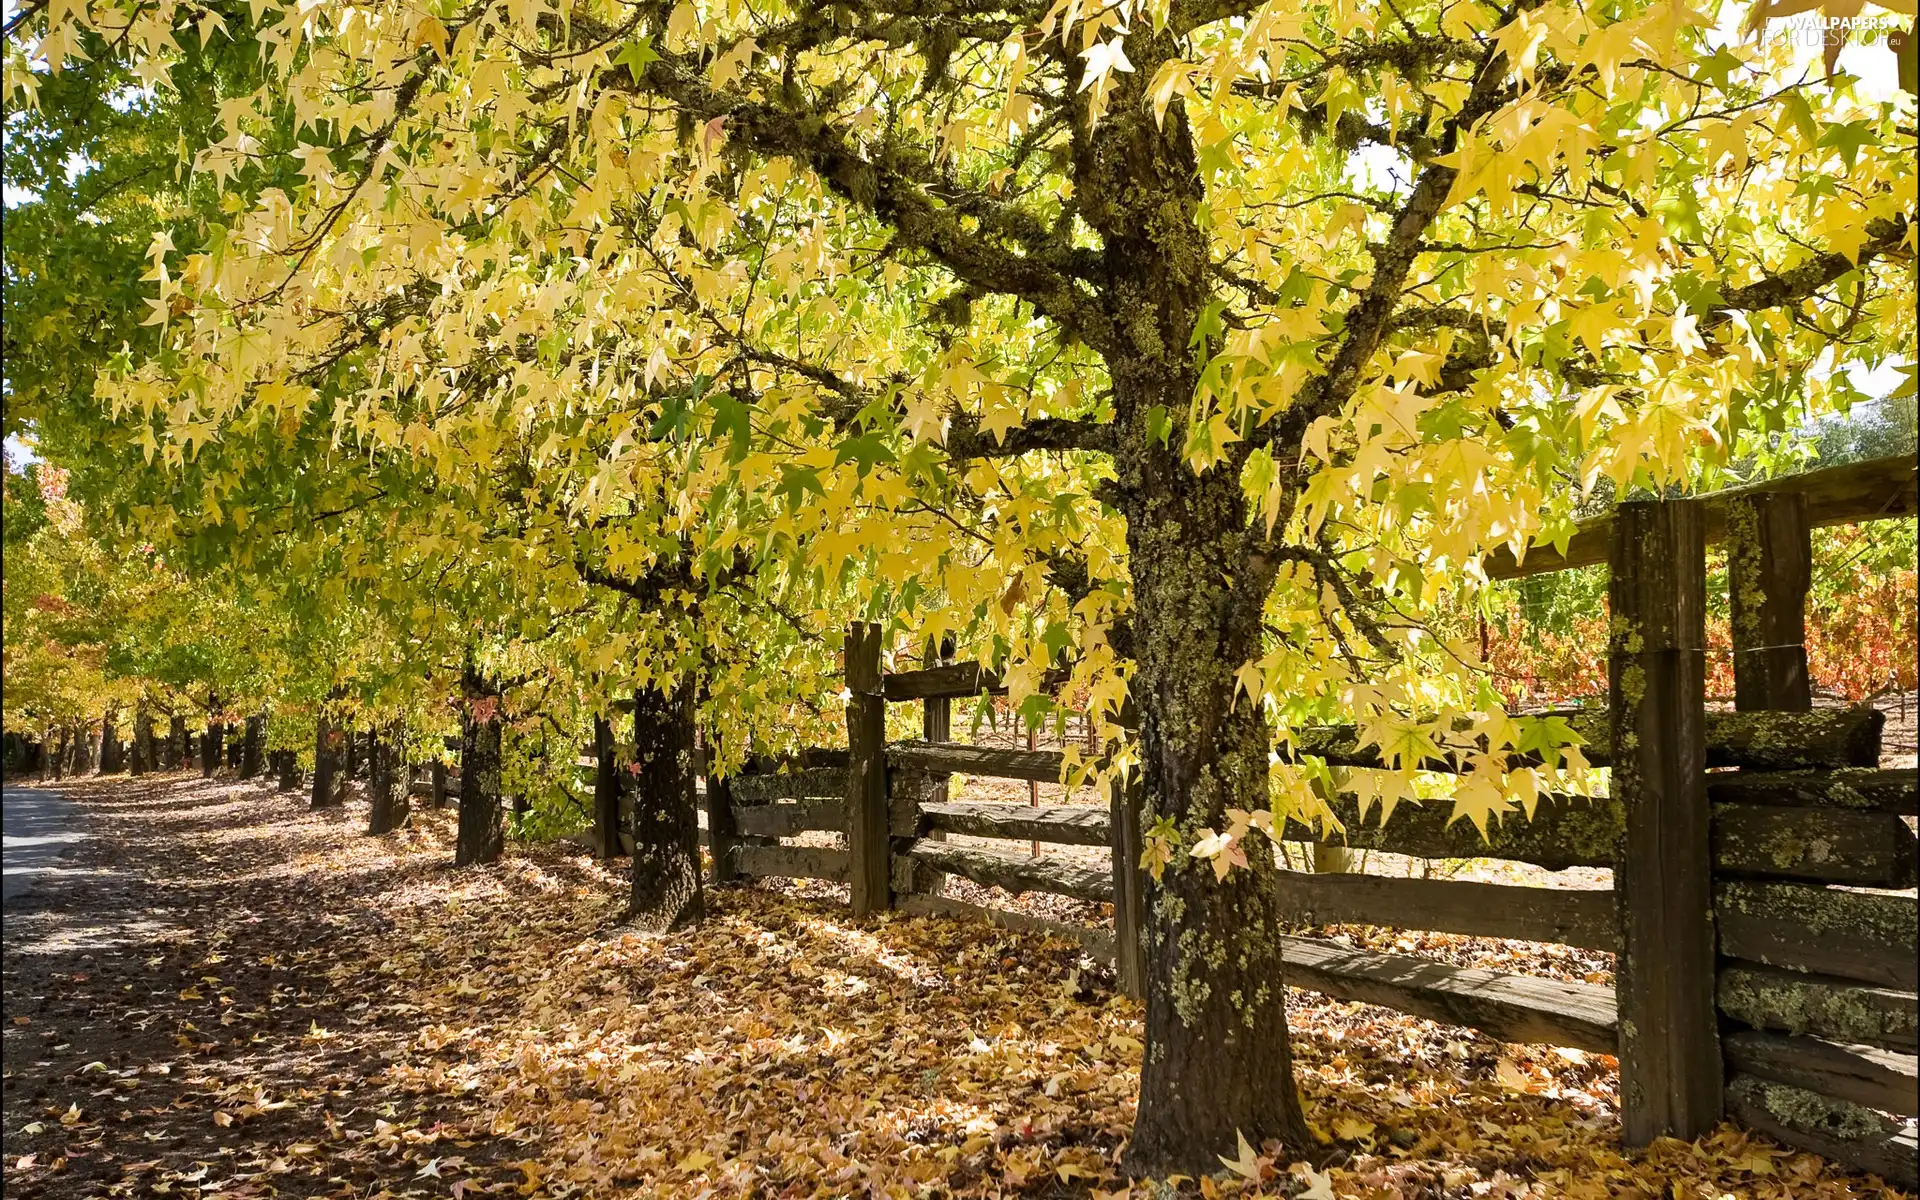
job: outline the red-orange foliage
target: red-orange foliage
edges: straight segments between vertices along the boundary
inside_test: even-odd
[[[1888,568],[1884,549],[1865,526],[1849,526],[1820,532],[1816,545],[1815,582],[1807,607],[1807,650],[1811,680],[1816,691],[1857,701],[1892,690],[1912,690],[1920,685],[1920,622],[1915,619],[1920,583],[1912,566]],[[1512,706],[1549,704],[1603,696],[1606,690],[1606,632],[1608,616],[1603,594],[1591,613],[1574,617],[1566,629],[1530,622],[1518,594],[1504,595],[1504,608],[1485,624],[1485,658],[1501,696]],[[1734,690],[1729,619],[1724,594],[1710,594],[1707,621],[1707,694],[1712,699],[1730,699]]]
[[[1809,670],[1816,687],[1858,700],[1890,689],[1911,690],[1920,685],[1920,640],[1916,636],[1916,595],[1920,593],[1920,582],[1913,567],[1889,569],[1866,553],[1867,533],[1858,526],[1833,530],[1821,558],[1829,560],[1810,600],[1807,619]]]

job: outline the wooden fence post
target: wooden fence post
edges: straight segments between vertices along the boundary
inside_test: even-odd
[[[706,790],[706,805],[710,861],[709,880],[716,886],[733,882],[739,877],[733,850],[738,841],[738,831],[734,812],[730,777],[721,777],[714,773],[714,764],[718,756],[713,745],[713,734],[709,731],[704,749]]]
[[[1812,707],[1805,646],[1805,602],[1811,583],[1811,547],[1805,494],[1789,492],[1755,494],[1731,501],[1727,514],[1728,573],[1736,708],[1743,711],[1775,710],[1806,711]]]
[[[853,915],[862,916],[890,907],[890,850],[886,769],[885,706],[881,674],[881,626],[856,621],[849,626],[845,647],[845,680],[849,693],[846,711],[850,753],[847,812],[850,900]]]
[[[1115,779],[1110,788],[1110,822],[1114,892],[1115,961],[1121,993],[1137,1000],[1143,999],[1145,975],[1144,918],[1144,882],[1140,862],[1142,850],[1139,822],[1140,809],[1138,785]]]
[[[1616,510],[1611,550],[1609,672],[1613,794],[1624,809],[1625,826],[1613,871],[1619,931],[1616,971],[1623,1135],[1627,1146],[1641,1146],[1664,1134],[1688,1140],[1708,1133],[1722,1116],[1723,1075],[1715,1009],[1715,955],[1708,803],[1705,790],[1704,524],[1697,500],[1623,502]]]

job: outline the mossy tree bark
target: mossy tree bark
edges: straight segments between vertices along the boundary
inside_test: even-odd
[[[630,920],[639,928],[656,932],[697,920],[703,914],[704,898],[699,858],[696,783],[698,767],[695,749],[696,709],[694,683],[690,677],[669,684],[670,692],[644,688],[636,691],[634,724],[636,773],[632,825],[634,844]]]
[[[497,861],[504,850],[504,830],[500,805],[502,733],[501,700],[497,687],[470,665],[463,673],[463,715],[456,866]]]
[[[310,806],[315,809],[331,807],[342,802],[344,796],[335,788],[335,779],[338,769],[340,733],[323,712],[316,720],[315,751],[315,767],[313,773]]]
[[[1126,1167],[1136,1174],[1207,1173],[1243,1134],[1254,1144],[1277,1138],[1297,1152],[1312,1145],[1293,1082],[1286,1022],[1281,913],[1271,857],[1252,853],[1249,866],[1217,879],[1210,863],[1181,855],[1146,890],[1146,1046],[1140,1100]],[[1223,828],[1229,806],[1256,811],[1269,805],[1268,756],[1273,737],[1260,705],[1234,704],[1234,671],[1259,652],[1260,603],[1234,593],[1248,574],[1241,545],[1246,522],[1237,480],[1222,471],[1195,478],[1172,454],[1147,457],[1129,523],[1135,594],[1135,650],[1139,667],[1131,692],[1140,713],[1146,802],[1143,824],[1169,817],[1187,846],[1198,840],[1201,827]],[[1160,395],[1187,394],[1169,386]]]
[[[376,729],[370,752],[370,801],[369,834],[377,836],[394,831],[405,823],[409,812],[409,775],[401,755],[403,728],[397,721],[382,729]]]
[[[1076,190],[1084,215],[1103,237],[1108,315],[1116,327],[1104,350],[1116,397],[1115,500],[1126,518],[1134,597],[1131,632],[1136,671],[1129,690],[1139,716],[1144,790],[1143,827],[1168,817],[1187,846],[1203,827],[1224,828],[1226,808],[1268,808],[1271,731],[1261,705],[1234,702],[1236,670],[1262,653],[1263,611],[1278,562],[1244,501],[1236,458],[1197,475],[1185,464],[1180,433],[1167,439],[1156,424],[1190,404],[1197,382],[1191,347],[1210,292],[1207,242],[1195,219],[1205,194],[1183,111],[1170,110],[1163,124],[1138,95],[1116,100],[1076,162]],[[1218,879],[1210,863],[1181,855],[1145,889],[1146,1017],[1140,1100],[1125,1166],[1136,1175],[1210,1174],[1244,1136],[1255,1145],[1274,1138],[1300,1153],[1313,1145],[1293,1080],[1286,1019],[1281,913],[1271,856],[1255,853],[1247,866]],[[1125,88],[1140,89],[1173,50],[1170,38],[1145,39]]]

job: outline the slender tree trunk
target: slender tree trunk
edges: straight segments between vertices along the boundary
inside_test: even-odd
[[[1132,625],[1136,671],[1129,690],[1140,712],[1146,804],[1143,826],[1170,817],[1183,845],[1193,845],[1203,828],[1224,829],[1229,806],[1257,812],[1270,806],[1269,756],[1273,737],[1260,704],[1234,703],[1236,670],[1261,652],[1261,613],[1273,568],[1249,562],[1245,535],[1249,522],[1236,473],[1218,470],[1196,477],[1174,452],[1158,451],[1129,462],[1121,477],[1132,485],[1127,514],[1135,599]],[[1217,880],[1210,863],[1180,854],[1146,890],[1146,1034],[1140,1098],[1126,1166],[1137,1175],[1206,1174],[1245,1137],[1254,1145],[1275,1137],[1298,1153],[1313,1145],[1295,1089],[1287,1031],[1281,945],[1284,917],[1275,892],[1273,854],[1259,842],[1248,844],[1249,865]],[[1183,382],[1159,394],[1188,396],[1192,385]]]
[[[264,741],[266,717],[260,713],[245,718],[245,731],[240,762],[240,778],[252,778],[260,774],[262,750]]]
[[[667,930],[700,918],[704,904],[698,845],[695,737],[696,721],[694,684],[690,676],[677,684],[669,694],[642,687],[635,695],[635,760],[638,765],[632,820],[634,845],[630,918],[640,929]]]
[[[163,751],[163,765],[168,771],[180,769],[188,765],[188,732],[186,718],[180,715],[171,715],[169,725],[169,731]]]
[[[299,784],[297,752],[290,748],[274,751],[275,760],[274,765],[277,777],[277,790],[282,793],[289,793],[295,791]]]
[[[130,773],[137,776],[142,775],[156,768],[155,747],[152,714],[145,701],[141,701],[136,707],[133,729],[132,751],[129,765]]]
[[[100,750],[94,761],[98,766],[98,774],[105,776],[116,776],[124,765],[116,719],[119,714],[115,708],[108,708],[100,718]]]
[[[51,776],[56,781],[60,781],[68,757],[71,737],[68,728],[62,727],[59,732],[58,747],[51,759]]]
[[[92,724],[88,722],[77,727],[71,773],[76,777],[91,773],[95,763],[94,748],[95,735]]]
[[[619,786],[615,740],[611,724],[604,717],[595,716],[594,723],[596,766],[594,790],[594,846],[596,855],[602,859],[613,859],[619,854]]]
[[[430,762],[430,806],[437,811],[445,807],[447,793],[448,773],[446,765],[438,757]]]
[[[202,760],[201,767],[203,779],[211,777],[220,766],[224,751],[225,733],[224,726],[219,719],[217,708],[210,708],[205,734],[202,740]]]
[[[117,724],[118,708],[108,707],[102,719],[99,761],[100,774],[117,774],[124,768],[124,757],[122,744],[118,736]]]
[[[410,773],[401,758],[402,726],[397,721],[382,731],[378,730],[369,751],[370,773],[369,789],[370,799],[369,834],[377,836],[392,832],[405,823],[408,815]]]
[[[500,785],[502,738],[501,701],[496,689],[470,666],[463,674],[464,702],[456,866],[498,861],[504,849],[504,832],[500,803]]]
[[[332,807],[342,802],[345,797],[334,787],[338,764],[340,731],[335,728],[323,712],[316,720],[315,761],[309,807],[316,809]]]
[[[356,731],[350,719],[342,728],[344,739],[344,756],[343,769],[345,781],[350,781],[358,776],[361,765],[361,754]]]

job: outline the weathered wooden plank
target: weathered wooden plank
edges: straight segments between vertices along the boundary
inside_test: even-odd
[[[849,756],[845,810],[848,843],[850,906],[855,917],[887,909],[891,900],[885,702],[882,692],[881,627],[876,623],[852,622],[846,636],[844,662],[848,698],[846,704]]]
[[[1612,1054],[1617,1052],[1615,998],[1610,988],[1455,966],[1415,956],[1377,954],[1347,949],[1325,941],[1290,937],[1282,940],[1287,984],[1317,991],[1338,999],[1377,1004],[1431,1020],[1474,1028],[1503,1041],[1555,1045]]]
[[[848,790],[848,772],[846,768],[812,768],[776,773],[741,773],[730,778],[730,787],[736,803],[746,806],[770,803],[777,800],[790,799],[834,798],[844,800]]]
[[[1892,813],[1898,815],[1920,815],[1920,768],[1852,768],[1767,772],[1709,772],[1707,779],[1708,799],[1717,802],[1810,806]]]
[[[986,670],[976,660],[928,667],[920,670],[888,674],[883,681],[885,699],[891,702],[931,699],[950,699],[977,696],[984,692],[993,695],[1006,694],[1006,684],[996,673]],[[1069,671],[1053,668],[1042,673],[1040,691],[1051,692],[1063,686],[1071,676]]]
[[[818,769],[847,769],[850,764],[850,750],[843,747],[804,747],[792,752],[776,755],[762,754],[751,756],[741,774],[770,774]]]
[[[1717,712],[1705,714],[1706,767],[1741,767],[1764,771],[1877,766],[1885,714],[1865,704],[1853,708],[1795,713],[1773,712]],[[1361,745],[1355,727],[1348,725],[1312,726],[1292,731],[1291,754],[1320,756],[1331,766],[1382,767],[1377,747]],[[1583,741],[1580,752],[1594,766],[1613,766],[1609,710],[1598,708],[1558,714]],[[1422,763],[1423,770],[1454,771],[1460,765],[1450,758],[1435,758]],[[1514,765],[1525,765],[1528,756],[1514,756]]]
[[[1744,1030],[1723,1036],[1723,1051],[1729,1067],[1765,1080],[1803,1087],[1819,1094],[1902,1115],[1920,1115],[1920,1058],[1864,1045],[1843,1044],[1808,1036]]]
[[[761,876],[778,876],[818,879],[845,884],[849,878],[849,853],[844,849],[743,843],[733,846],[732,855],[736,870],[742,874]]]
[[[740,833],[768,837],[789,837],[807,830],[828,830],[844,832],[846,828],[846,811],[843,799],[811,799],[793,803],[734,805],[732,810],[735,827]]]
[[[923,808],[945,800],[947,776],[896,768],[889,771],[889,828],[892,837],[909,839],[925,835],[931,826],[922,812]]]
[[[1060,781],[1065,757],[1058,751],[1030,751],[948,743],[903,742],[887,747],[887,759],[892,766],[938,774],[957,773],[1043,782]]]
[[[1728,1113],[1740,1123],[1794,1147],[1814,1152],[1839,1163],[1876,1174],[1889,1183],[1911,1190],[1920,1187],[1920,1142],[1911,1128],[1849,1101],[1825,1097],[1806,1089],[1742,1074],[1734,1077],[1726,1088]]]
[[[1705,539],[1710,544],[1725,538],[1728,503],[1742,496],[1770,492],[1791,492],[1806,496],[1806,518],[1809,528],[1910,515],[1920,510],[1917,502],[1915,465],[1912,456],[1901,454],[1864,462],[1848,463],[1702,496]],[[1528,550],[1524,562],[1516,561],[1510,550],[1504,546],[1487,556],[1482,566],[1490,579],[1506,579],[1605,563],[1611,541],[1612,513],[1580,522],[1563,554],[1546,545]]]
[[[1615,900],[1609,890],[1578,891],[1447,880],[1384,877],[1359,874],[1316,874],[1280,871],[1277,885],[1287,916],[1303,924],[1361,924],[1563,944],[1610,951],[1615,945]]]
[[[1714,888],[1714,912],[1721,953],[1732,958],[1861,981],[1912,992],[1920,988],[1920,912],[1914,897],[1871,894],[1789,883],[1723,882]]]
[[[921,805],[920,810],[932,829],[975,836],[996,837],[1079,845],[1102,846],[1110,844],[1110,815],[1107,809],[1088,806],[1054,805],[1037,807],[1005,802],[946,802]]]
[[[1900,889],[1914,886],[1920,843],[1901,817],[1890,813],[1732,803],[1713,805],[1713,840],[1716,871],[1767,877],[1808,880],[1865,887]]]
[[[952,917],[982,921],[996,927],[1020,932],[1050,935],[1077,942],[1092,956],[1111,961],[1114,956],[1114,938],[1108,931],[974,904],[946,897],[917,893],[910,893],[897,898],[896,906],[900,911],[915,915]]]
[[[1792,712],[1735,712],[1709,713],[1706,718],[1708,767],[1734,767],[1770,771],[1810,768],[1878,767],[1885,713],[1867,704],[1845,709]],[[1610,763],[1612,755],[1602,750]]]
[[[1804,493],[1774,492],[1738,497],[1727,504],[1726,533],[1730,618],[1736,709],[1744,711],[1776,710],[1805,711],[1812,707],[1805,644],[1805,604],[1811,581],[1811,548]]]
[[[1715,998],[1721,1012],[1755,1027],[1797,1034],[1811,1034],[1842,1042],[1867,1044],[1910,1053],[1920,1049],[1920,1004],[1914,992],[1871,986],[1857,981],[1734,961],[1720,965]]]
[[[979,662],[971,661],[929,667],[919,670],[886,674],[883,683],[885,697],[890,703],[922,699],[946,699],[975,696],[985,691],[1005,690],[993,673],[983,670]]]
[[[1490,821],[1485,839],[1470,821],[1454,819],[1452,801],[1441,800],[1425,804],[1402,802],[1383,827],[1380,807],[1374,806],[1363,820],[1356,797],[1342,794],[1328,804],[1345,828],[1343,833],[1322,832],[1291,820],[1286,827],[1285,840],[1335,844],[1428,858],[1502,858],[1529,862],[1556,870],[1574,866],[1611,866],[1624,820],[1619,802],[1610,798],[1542,797],[1531,821],[1518,812],[1498,821]]]
[[[936,869],[963,876],[985,886],[998,886],[1015,893],[1038,891],[1066,895],[1090,901],[1109,902],[1113,899],[1113,878],[1108,870],[1090,868],[1068,860],[1052,858],[1033,858],[1028,855],[919,839],[908,847],[905,854]]]

